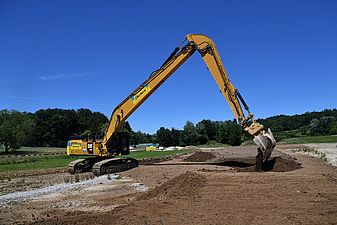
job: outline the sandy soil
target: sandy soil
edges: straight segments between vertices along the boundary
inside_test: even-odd
[[[325,154],[327,162],[335,166],[337,166],[337,143],[320,143],[316,144],[304,144],[310,148],[313,148],[319,151],[320,152]]]
[[[146,225],[155,224],[293,224],[337,224],[337,169],[319,159],[289,151],[302,146],[294,145],[282,145],[274,152],[273,157],[274,162],[263,172],[251,172],[252,161],[256,153],[255,147],[234,147],[212,150],[163,162],[153,165],[143,165],[132,170],[120,173],[120,177],[114,176],[89,179],[78,182],[68,182],[64,191],[49,192],[45,194],[37,195],[32,198],[1,206],[0,224],[142,224]],[[53,171],[53,181],[69,176],[60,171]],[[30,175],[31,179],[36,176],[48,180],[48,174],[42,175]],[[30,187],[31,191],[36,191],[42,188],[35,188]],[[10,192],[7,187],[7,194],[0,196],[4,198]],[[16,192],[21,188],[14,188]]]

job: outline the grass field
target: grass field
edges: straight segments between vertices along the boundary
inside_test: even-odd
[[[326,143],[337,142],[337,136],[308,136],[304,137],[299,138],[307,143]]]
[[[60,156],[38,157],[26,157],[20,158],[4,159],[0,160],[0,172],[10,171],[23,170],[41,169],[50,168],[66,167],[70,162],[77,159],[82,157],[71,157],[64,155],[58,155]],[[185,154],[191,152],[191,150],[174,150],[172,151],[141,151],[131,152],[131,154],[123,157],[129,157],[139,159],[159,157],[176,155],[179,154]]]
[[[0,172],[10,171],[23,170],[41,169],[52,168],[62,167],[67,168],[65,167],[69,164],[68,163],[79,158],[80,157],[71,157],[64,155],[60,155],[62,156],[42,157],[36,157],[32,158],[33,157],[28,157],[26,158],[31,158],[25,161],[11,161],[11,163],[3,163],[5,162],[0,163]]]
[[[296,144],[314,143],[330,143],[337,142],[337,136],[335,135],[333,136],[306,136],[295,138],[289,138],[281,140],[279,143]]]

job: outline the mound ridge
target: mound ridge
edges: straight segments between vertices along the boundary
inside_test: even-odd
[[[205,176],[198,173],[188,171],[170,180],[142,195],[139,199],[142,200],[146,200],[156,198],[160,200],[163,199],[170,199],[189,198],[197,195],[200,189],[205,186],[207,180]]]

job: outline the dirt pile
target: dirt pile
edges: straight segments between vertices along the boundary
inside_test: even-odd
[[[205,186],[206,182],[206,176],[193,172],[187,171],[187,172],[176,177],[168,181],[146,193],[140,196],[139,200],[146,200],[155,198],[160,200],[163,199],[173,199],[171,198],[177,199],[187,197],[191,197],[197,195],[201,187]]]
[[[275,172],[286,172],[296,170],[302,168],[301,164],[295,161],[293,158],[289,157],[276,157],[270,162],[273,163],[273,166],[270,171]],[[268,163],[265,165],[268,166]],[[272,162],[272,161],[276,161],[274,162]],[[264,168],[267,169],[269,168]]]
[[[204,162],[208,160],[210,160],[214,158],[216,158],[216,157],[213,153],[209,152],[205,152],[199,151],[194,153],[188,157],[184,159],[184,161],[191,162]]]

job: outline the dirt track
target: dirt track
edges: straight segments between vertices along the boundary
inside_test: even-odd
[[[243,147],[219,149],[205,154],[207,161],[202,161],[202,154],[191,156],[194,160],[175,159],[154,165],[141,166],[135,169],[121,173],[121,179],[98,183],[97,185],[74,189],[70,191],[46,195],[1,209],[0,224],[76,224],[194,224],[337,224],[337,169],[315,158],[299,154],[292,153],[286,149],[298,147],[299,146],[280,146],[274,155],[276,160],[273,168],[267,172],[238,172],[249,169],[255,153],[255,147]],[[63,172],[55,172],[54,177],[63,176]],[[290,172],[281,172],[288,168],[292,168]],[[296,163],[290,156],[297,158]],[[220,164],[211,165],[216,162]]]

